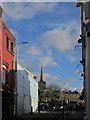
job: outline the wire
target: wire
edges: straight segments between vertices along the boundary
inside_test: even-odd
[[[7,22],[13,20],[14,20],[15,17],[26,8],[29,4],[28,2],[26,5],[23,5],[25,6],[18,11],[12,16],[12,18],[11,20],[5,12],[5,14],[8,20],[9,19],[8,21],[7,19]]]

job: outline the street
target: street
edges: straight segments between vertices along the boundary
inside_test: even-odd
[[[28,113],[18,117],[14,117],[10,119],[13,120],[77,120],[75,119],[80,120],[84,120],[84,113],[82,112],[74,112],[70,113],[67,117],[67,115],[65,111],[63,115],[62,112],[58,111],[60,112],[47,112],[46,111],[39,113],[34,113],[32,116],[31,113]],[[9,118],[5,119],[3,120],[9,120]]]

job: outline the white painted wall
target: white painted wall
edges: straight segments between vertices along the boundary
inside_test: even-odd
[[[30,81],[29,81],[27,72],[18,64],[17,67],[17,114],[20,115],[24,113],[30,112],[30,102],[31,104],[30,97]],[[28,99],[28,101],[28,103],[27,103],[29,107],[25,107],[27,106],[25,102],[27,101],[26,99]]]
[[[24,113],[28,113],[31,112],[31,106],[33,106],[33,112],[35,112],[37,110],[38,106],[38,82],[32,77],[34,76],[31,76],[30,72],[23,67],[23,66],[18,64],[17,67],[17,115],[20,115]]]
[[[29,76],[30,83],[30,87],[31,101],[31,105],[33,108],[33,112],[35,112],[38,108],[38,84],[37,80],[34,79]]]

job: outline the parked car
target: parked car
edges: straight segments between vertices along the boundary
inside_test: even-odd
[[[52,108],[56,111],[60,111],[63,110],[64,106],[60,103],[56,103],[54,107]]]

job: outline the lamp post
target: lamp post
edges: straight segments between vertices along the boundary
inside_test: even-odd
[[[17,63],[18,61],[18,47],[22,44],[27,44],[29,42],[23,41],[25,42],[21,42],[17,43],[16,48],[16,55],[17,53],[16,57]]]
[[[16,48],[16,74],[15,87],[16,96],[15,97],[15,114],[17,117],[17,100],[18,92],[17,90],[18,86],[17,88],[18,83],[17,85],[18,81],[18,79],[17,75],[18,77],[17,73],[17,69],[18,57],[18,49],[19,45],[23,44],[27,44],[29,42],[24,42],[26,41],[17,43]]]
[[[24,42],[26,41],[23,42],[19,42],[17,45],[17,46],[21,44],[27,44],[29,42]]]

